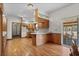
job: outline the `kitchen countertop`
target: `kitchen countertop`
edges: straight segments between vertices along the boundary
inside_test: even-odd
[[[47,34],[52,32],[33,32],[35,33],[30,33],[33,34]]]

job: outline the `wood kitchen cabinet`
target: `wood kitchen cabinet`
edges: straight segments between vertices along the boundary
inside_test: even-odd
[[[53,43],[57,44],[61,44],[61,34],[59,33],[53,33]]]
[[[31,34],[32,38],[32,43],[35,47],[36,45],[36,34]]]
[[[49,20],[41,18],[39,18],[38,23],[39,28],[48,28],[49,26]]]
[[[2,10],[3,6],[0,2],[0,55],[3,55],[3,39],[2,34],[3,36],[2,32],[3,28],[2,30],[3,27],[2,25],[3,19],[2,14],[3,14]]]
[[[36,22],[38,22],[39,29],[40,27],[41,29],[44,28],[48,28],[49,27],[49,23],[48,16],[47,18],[43,18],[46,17],[46,15],[42,16],[40,16],[44,14],[40,14],[40,12],[38,8],[36,9],[35,10],[35,18]]]
[[[48,38],[47,34],[49,33],[32,33],[32,44],[36,46],[40,46],[48,42]]]
[[[40,34],[35,33],[33,34],[32,35],[32,44],[36,46],[38,46],[42,45],[46,43],[59,44],[60,46],[61,42],[61,34],[59,33],[48,33],[44,34],[38,33]]]
[[[6,26],[7,21],[4,15],[3,18],[3,31],[6,31],[7,29],[7,24]]]
[[[61,34],[59,33],[50,33],[46,36],[48,37],[48,42],[50,42],[54,44],[61,44]]]

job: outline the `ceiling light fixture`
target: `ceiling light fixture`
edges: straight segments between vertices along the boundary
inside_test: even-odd
[[[29,9],[33,9],[34,5],[33,7],[33,4],[29,3],[28,5],[27,3],[27,8]]]

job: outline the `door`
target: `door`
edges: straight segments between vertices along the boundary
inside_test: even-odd
[[[21,27],[19,23],[13,22],[12,25],[12,36],[14,37],[18,36],[21,37]]]
[[[3,41],[2,32],[2,18],[3,20],[2,15],[2,11],[0,7],[0,55],[2,55],[3,51],[3,42],[2,39]]]
[[[64,31],[63,40],[63,44],[68,45],[72,45],[72,41],[73,39],[76,40],[77,43],[77,23],[68,23],[70,24],[65,24],[64,27]]]
[[[78,27],[77,29],[78,33],[77,31],[78,36],[77,34],[78,40],[77,42],[79,47],[79,16],[77,20],[78,20]]]

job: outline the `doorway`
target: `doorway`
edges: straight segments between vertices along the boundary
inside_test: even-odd
[[[21,27],[20,23],[14,22],[12,22],[12,35],[13,39],[15,37],[21,37]]]
[[[63,40],[63,44],[67,45],[71,45],[72,43],[73,38],[75,40],[76,40],[77,43],[77,23],[70,23],[68,24],[64,24],[64,31]]]

